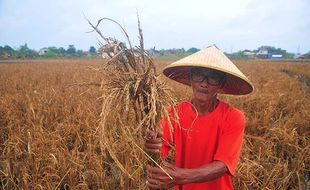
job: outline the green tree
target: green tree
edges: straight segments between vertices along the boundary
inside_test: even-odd
[[[31,50],[29,49],[27,43],[25,43],[25,44],[20,46],[19,51],[25,53]]]
[[[5,59],[14,58],[15,50],[9,46],[7,45],[6,45],[3,47],[0,46],[0,59]]]
[[[54,46],[50,46],[52,47],[48,47],[49,50],[55,53],[58,53],[58,48]]]
[[[245,57],[244,52],[242,51],[238,51],[237,53],[233,53],[235,54],[235,58],[238,59],[244,59]]]
[[[21,45],[16,53],[17,54],[16,58],[25,59],[25,58],[29,59],[30,58],[34,58],[38,56],[38,54],[35,50],[31,50],[30,47],[29,49],[27,43],[23,44],[25,45]]]
[[[74,56],[76,53],[76,47],[75,49],[74,45],[69,45],[67,50],[66,53],[70,56]]]
[[[60,56],[65,56],[66,52],[66,50],[62,47],[58,48],[59,57]]]
[[[5,51],[10,52],[14,52],[14,49],[7,45],[6,44],[3,48]]]
[[[80,57],[84,56],[84,52],[81,50],[77,50],[76,52],[76,56]]]
[[[96,53],[96,48],[94,46],[90,46],[89,51],[88,51],[91,55],[95,55]]]
[[[162,48],[159,52],[159,53],[162,57],[165,53],[165,50],[163,49]]]
[[[184,48],[180,48],[182,49],[172,49],[174,50],[174,54],[177,56],[184,56],[185,52],[186,52]]]
[[[199,51],[199,49],[197,48],[193,47],[189,49],[188,48],[187,52],[193,54],[191,53],[195,53]]]

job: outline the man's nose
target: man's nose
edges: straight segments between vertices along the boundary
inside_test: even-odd
[[[203,78],[205,79],[201,82],[200,81],[200,86],[203,87],[208,87],[209,85],[207,81],[207,78]]]

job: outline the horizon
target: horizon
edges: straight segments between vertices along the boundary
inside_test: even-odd
[[[2,46],[0,44],[0,47],[4,48],[2,47],[8,46],[12,48],[16,51],[17,51],[21,48],[20,47],[27,44],[27,46],[30,50],[34,50],[34,51],[38,52],[43,49],[55,48],[59,49],[60,48],[64,48],[66,50],[68,49],[69,45],[73,45],[76,49],[76,51],[81,50],[84,52],[88,52],[90,48],[95,46],[91,46],[87,49],[80,49],[76,48],[74,44],[70,44],[66,47],[49,46],[36,49],[29,47],[27,43],[24,44],[23,44],[18,47],[13,47],[9,45],[6,44]],[[247,51],[249,50],[250,52],[259,51],[260,48],[263,47],[273,47],[277,49],[280,48],[281,50],[285,50],[288,54],[289,53],[297,54],[293,52],[290,52],[280,47],[276,47],[271,45],[271,46],[262,45],[254,49],[248,49],[246,48],[242,50],[240,50],[233,52],[229,52],[223,51],[224,53],[229,54],[234,53],[238,53],[240,51]],[[174,50],[185,49],[183,50],[187,51],[192,48],[196,48],[196,47],[192,47],[187,49],[182,47],[180,48],[170,48],[166,49],[162,48],[163,49],[157,49],[155,48],[156,51],[165,50],[165,51],[170,50],[176,49]],[[301,53],[302,54],[306,54],[310,52],[310,49],[309,52]],[[153,48],[148,48],[145,50],[150,50]],[[198,50],[202,50],[198,48],[197,48]],[[96,51],[98,50],[96,47]],[[206,48],[205,46],[204,48]]]
[[[27,43],[28,47],[37,51],[45,47],[62,47],[66,49],[69,45],[74,45],[76,49],[87,51],[91,45],[98,49],[98,42],[99,36],[95,33],[85,33],[92,29],[85,19],[86,16],[94,25],[101,17],[107,17],[118,21],[127,31],[134,45],[138,45],[138,35],[137,12],[138,11],[144,38],[145,49],[149,49],[154,47],[158,50],[163,49],[188,49],[193,47],[201,49],[215,43],[223,52],[231,53],[248,49],[252,51],[262,46],[271,46],[285,50],[290,53],[308,53],[310,49],[310,42],[308,38],[310,31],[310,1],[304,0],[275,0],[271,2],[264,0],[244,0],[230,1],[220,0],[215,2],[211,1],[196,0],[192,1],[178,0],[147,2],[140,0],[134,0],[130,1],[118,0],[112,2],[96,0],[92,0],[87,2],[70,0],[64,2],[60,0],[50,1],[27,0],[22,2],[15,0],[1,0],[0,5],[0,24],[6,28],[0,31],[0,46],[8,45],[15,49]],[[126,41],[119,28],[113,23],[104,22],[99,27],[105,35],[115,37],[122,41]]]

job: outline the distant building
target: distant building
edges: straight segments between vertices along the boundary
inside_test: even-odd
[[[273,55],[269,58],[271,59],[276,60],[282,59],[284,57],[281,55]]]
[[[283,55],[279,54],[273,54],[269,52],[268,51],[267,47],[262,46],[259,50],[257,54],[257,57],[263,59],[271,59],[275,60],[282,59],[283,57]]]
[[[310,59],[310,53],[308,53],[306,54],[300,55],[297,57],[295,58],[300,59]]]
[[[271,54],[268,53],[268,49],[264,47],[261,47],[259,50],[258,54],[257,52],[257,57],[260,58],[267,59],[271,57]]]
[[[46,54],[49,50],[48,48],[43,48],[39,50],[38,54],[41,56]]]
[[[246,58],[254,58],[255,56],[255,52],[248,51],[244,51],[243,53]]]
[[[301,55],[305,58],[303,59],[310,59],[310,53],[305,54]]]
[[[149,49],[151,50],[146,50],[146,52],[147,52],[149,56],[153,56],[157,54],[155,53],[157,53],[155,49]]]
[[[297,59],[305,59],[309,58],[309,54],[307,58],[307,54],[303,54],[303,55],[299,53],[298,53],[296,54],[295,54],[294,58]]]

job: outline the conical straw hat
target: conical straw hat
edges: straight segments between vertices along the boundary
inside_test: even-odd
[[[218,93],[226,94],[239,95],[243,95],[248,94],[252,92],[254,88],[250,81],[247,78],[215,45],[213,45],[191,55],[173,63],[164,68],[163,72],[165,76],[169,77],[171,79],[189,86],[191,85],[189,79],[190,69],[194,67],[198,67],[207,68],[218,70],[226,73],[226,83],[223,88]]]

